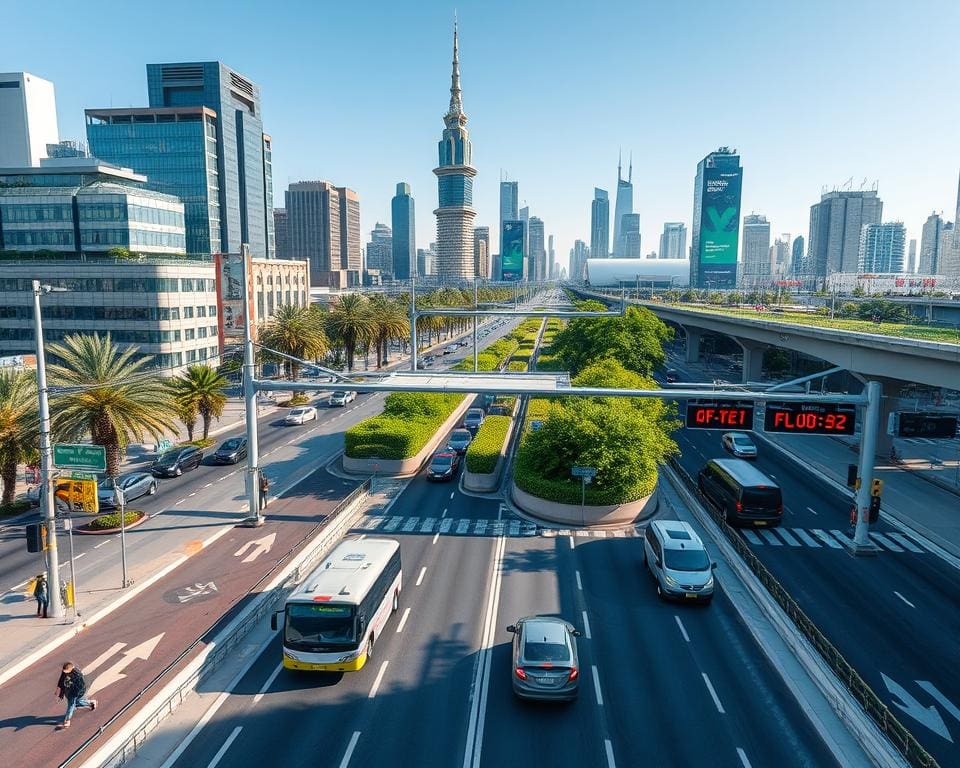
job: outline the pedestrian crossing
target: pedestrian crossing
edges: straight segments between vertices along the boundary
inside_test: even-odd
[[[583,538],[627,538],[640,535],[636,528],[594,530],[545,528],[529,521],[510,516],[498,520],[443,517],[400,516],[366,515],[353,526],[352,531],[417,535],[422,534],[435,534],[456,536],[525,537],[539,536],[544,537],[554,537],[563,536]]]
[[[905,443],[915,444],[947,446],[951,445],[955,448],[960,448],[960,438],[946,438],[936,439],[920,437],[914,437],[910,438],[897,438]]]
[[[740,533],[747,542],[754,546],[766,546],[780,548],[842,549],[852,543],[847,533],[838,529],[811,529],[776,527],[759,529],[740,529]],[[869,531],[869,538],[881,549],[898,553],[929,554],[928,550],[920,543],[907,535],[897,532],[879,532]]]

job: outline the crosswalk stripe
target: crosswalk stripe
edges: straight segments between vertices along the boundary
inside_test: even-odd
[[[558,532],[554,529],[543,529],[541,535],[544,537],[556,537]]]
[[[444,534],[448,532],[453,524],[454,520],[453,518],[444,518],[440,521],[439,532]]]
[[[474,533],[477,535],[484,535],[486,528],[487,524],[487,520],[481,519],[477,520],[474,528]]]
[[[501,520],[497,520],[499,521],[494,521],[491,525],[491,534],[494,536],[502,536],[504,532],[505,522]]]
[[[850,544],[853,541],[841,531],[836,529],[831,529],[830,534],[840,542],[842,547],[844,543]]]
[[[575,534],[578,537],[587,537],[591,535],[591,532],[586,530],[577,530]]]
[[[619,529],[612,532],[614,537],[621,537],[621,538],[626,536],[626,532],[621,529]]]
[[[742,532],[745,538],[751,543],[762,546],[763,542],[760,538],[754,531],[750,530],[743,530]]]
[[[520,532],[520,520],[511,520],[509,524],[509,535],[512,537],[518,536]]]
[[[767,542],[775,546],[782,546],[782,542],[769,530],[763,529],[758,532]]]
[[[372,516],[367,518],[364,526],[363,527],[368,530],[374,530],[380,527],[388,518],[381,516]]]
[[[869,532],[869,537],[878,544],[894,552],[903,553],[904,549],[889,539],[881,533],[873,532]]]
[[[910,539],[906,536],[902,534],[894,532],[886,534],[892,539],[896,541],[909,551],[915,553],[924,553],[925,550],[920,548]]]
[[[413,518],[408,518],[406,523],[402,527],[402,532],[411,532],[416,528],[419,523],[419,517],[411,517]]]
[[[532,536],[536,534],[537,530],[536,524],[528,523],[522,523],[521,526],[522,530],[521,535],[526,536]]]
[[[821,548],[821,544],[808,535],[803,529],[793,529],[793,533],[803,541],[808,546],[815,548]]]
[[[595,531],[594,535],[599,538],[604,538],[608,535],[606,530],[598,530],[596,531]]]
[[[395,531],[400,525],[404,518],[399,516],[395,516],[384,526],[383,530],[388,531]]]
[[[436,518],[426,518],[420,528],[420,533],[428,533],[433,532],[433,528],[436,522]]]
[[[821,529],[811,529],[811,533],[823,542],[829,547],[837,549],[841,549],[842,545]]]
[[[571,535],[571,531],[567,529],[561,529],[557,531],[557,535],[560,536],[569,536]]]
[[[467,532],[469,528],[471,520],[467,519],[458,519],[456,534],[463,534]]]
[[[778,528],[774,530],[777,531],[776,532],[788,545],[796,547],[801,546],[799,542],[795,539],[793,537],[787,529]],[[772,534],[774,531],[771,531]]]

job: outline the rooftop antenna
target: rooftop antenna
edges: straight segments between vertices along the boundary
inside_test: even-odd
[[[628,181],[630,183],[632,183],[632,150],[631,150],[629,158],[629,162]]]
[[[841,190],[845,188],[848,191],[852,191],[853,176],[852,178],[852,176],[842,185]]]

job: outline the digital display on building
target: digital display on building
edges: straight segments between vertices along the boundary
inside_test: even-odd
[[[519,281],[523,279],[523,256],[524,234],[524,221],[504,221],[501,240],[501,279],[505,281]]]
[[[723,401],[689,400],[686,406],[686,427],[696,429],[734,429],[753,430],[754,405],[752,401]]]
[[[856,406],[851,404],[837,404],[795,401],[790,402],[768,401],[765,408],[764,431],[775,433],[854,435],[856,421]]]
[[[700,244],[700,269],[704,280],[718,281],[720,287],[735,284],[738,248],[742,175],[742,169],[708,167],[704,169],[702,197]]]

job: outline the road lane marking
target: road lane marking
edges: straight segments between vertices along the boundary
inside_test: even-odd
[[[811,533],[830,547],[837,549],[841,549],[842,545],[832,537],[824,531],[820,529],[811,529]]]
[[[912,608],[917,607],[913,603],[906,599],[902,594],[897,591],[894,591],[894,595],[898,597],[899,599]]]
[[[195,496],[197,492],[196,491],[189,494],[188,493],[188,498]]]
[[[736,750],[742,764],[743,768],[752,768],[751,764],[742,748],[738,747]]]
[[[605,748],[607,763],[608,768],[616,768],[614,757],[613,748],[612,743],[610,739],[605,739]]]
[[[675,615],[674,617],[682,635],[685,641],[689,643],[690,639],[686,630],[679,616]]]
[[[808,546],[815,548],[821,548],[821,544],[816,541],[803,530],[801,529],[794,529],[793,533],[803,541]]]
[[[603,699],[600,687],[600,684],[597,665],[592,665],[592,675],[594,683],[597,705],[603,707]]]
[[[709,678],[706,673],[702,673],[703,679],[717,709],[720,714],[725,714],[725,711]]]
[[[762,546],[763,542],[756,533],[751,530],[745,530],[747,529],[741,531],[745,538],[751,543]]]
[[[575,543],[574,536],[570,534],[569,539],[569,544],[571,549],[575,548]]]
[[[894,532],[890,532],[885,534],[897,542],[907,550],[914,553],[923,553],[924,551],[915,544],[907,537],[902,534]]]
[[[432,541],[432,544],[436,544],[438,540],[440,533],[438,530],[437,533],[436,532]]]
[[[787,529],[782,528],[778,528],[777,532],[782,539],[787,542],[788,545],[796,547],[800,546],[800,543],[795,539],[793,537]]]
[[[764,529],[759,531],[759,534],[769,543],[775,546],[782,546],[782,541],[774,535],[772,531]]]
[[[815,510],[810,507],[805,508],[810,512],[815,515],[819,515],[818,514]]]
[[[91,674],[97,669],[106,661],[124,648],[125,648],[127,644],[119,641],[91,662],[83,667],[87,674]]]
[[[178,505],[186,501],[186,498],[182,498],[175,502],[175,505]]]
[[[870,538],[880,545],[894,552],[903,553],[904,549],[886,537],[884,534],[870,531],[868,534]]]
[[[215,768],[220,762],[226,752],[242,730],[242,726],[237,726],[235,728],[208,765],[208,768]]]
[[[452,499],[454,498],[454,493],[456,492],[451,492],[449,498]]]
[[[203,486],[203,490],[204,489],[211,487],[213,483],[211,482],[209,482]]]
[[[420,586],[424,578],[427,568],[426,566],[423,566],[416,581],[415,586]]]
[[[104,541],[98,544],[94,545],[93,549],[97,549],[109,543],[109,539]]]
[[[582,582],[581,580],[581,576],[579,570],[576,570],[575,573],[578,590],[583,590]]]
[[[390,660],[385,660],[382,664],[369,693],[367,698],[371,699],[375,697],[383,678]]]
[[[444,508],[442,513],[441,518],[445,518],[448,510],[448,508]]]
[[[584,630],[585,636],[588,640],[592,638],[591,630],[587,612],[585,609],[582,613],[584,625]]]
[[[343,758],[340,764],[339,768],[347,768],[361,733],[360,731],[354,731]]]
[[[252,705],[256,705],[264,696],[283,668],[282,662],[273,671],[259,691],[254,697],[252,701]]]
[[[412,609],[408,606],[404,611],[395,633],[400,633],[403,629]]]

